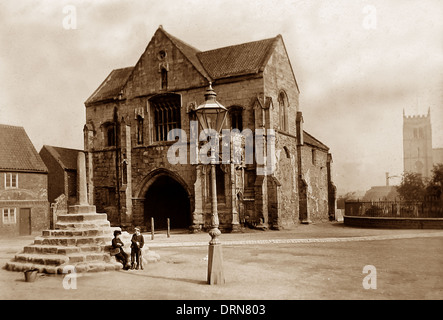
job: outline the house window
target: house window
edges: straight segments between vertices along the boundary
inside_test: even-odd
[[[316,150],[314,149],[311,150],[312,154],[312,164],[315,165],[316,163]]]
[[[18,188],[18,174],[16,173],[5,173],[5,188]]]
[[[284,92],[280,92],[278,99],[279,107],[279,129],[283,131],[288,131],[288,120],[287,111],[288,103],[286,94]]]
[[[137,140],[137,144],[143,144],[143,131],[144,120],[142,116],[138,115],[137,118],[136,135]]]
[[[237,129],[240,131],[244,130],[243,129],[243,123],[242,116],[243,108],[238,106],[234,106],[229,108],[229,112],[231,121],[231,129]]]
[[[4,208],[2,214],[2,220],[3,224],[16,224],[16,208]]]
[[[151,113],[153,120],[154,125],[153,130],[153,136],[156,141],[167,141],[168,136],[168,132],[172,130],[172,129],[181,128],[181,124],[180,109],[181,102],[180,95],[176,94],[166,94],[153,97],[149,101],[151,108]]]

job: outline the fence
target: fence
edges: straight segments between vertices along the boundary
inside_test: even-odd
[[[345,203],[345,216],[386,217],[411,218],[443,218],[443,203],[441,199],[437,198],[427,198],[422,201],[347,201]]]

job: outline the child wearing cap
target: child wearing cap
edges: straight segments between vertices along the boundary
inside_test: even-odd
[[[118,261],[122,263],[124,271],[129,269],[128,254],[123,250],[124,244],[120,238],[121,232],[122,231],[117,230],[115,231],[114,232],[114,237],[112,240],[112,246],[114,250],[117,249],[114,253],[111,253],[111,255],[114,255],[117,260]]]
[[[138,271],[139,267],[143,270],[143,264],[141,250],[143,248],[144,244],[144,239],[143,235],[141,235],[139,227],[135,227],[135,232],[132,237],[131,242],[131,259],[132,269],[136,268]],[[135,265],[136,262],[136,267]]]

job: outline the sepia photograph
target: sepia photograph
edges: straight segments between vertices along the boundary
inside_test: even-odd
[[[166,317],[225,318],[233,317],[274,318],[283,310],[290,311],[298,300],[443,300],[443,66],[443,5],[440,0],[278,0],[133,0],[32,0],[1,1],[0,5],[0,300],[144,300],[150,308],[161,302]]]

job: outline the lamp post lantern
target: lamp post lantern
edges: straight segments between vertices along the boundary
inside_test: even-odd
[[[211,239],[209,243],[208,256],[208,267],[207,284],[224,284],[225,280],[223,270],[223,264],[222,249],[220,241],[218,237],[222,234],[219,229],[219,221],[217,207],[216,176],[216,159],[215,150],[213,149],[211,151],[210,163],[211,167],[211,182],[212,196],[211,207],[212,211],[211,220],[211,224],[209,232]],[[205,95],[205,102],[196,108],[195,111],[199,122],[203,130],[215,130],[217,136],[220,133],[228,110],[216,100],[216,94],[212,87],[212,83],[210,83]],[[215,146],[212,143],[212,149]]]

